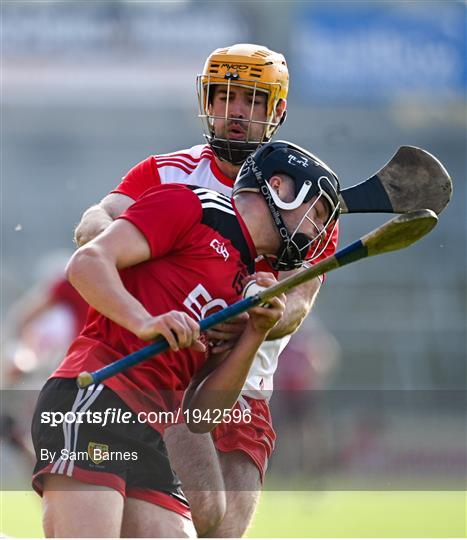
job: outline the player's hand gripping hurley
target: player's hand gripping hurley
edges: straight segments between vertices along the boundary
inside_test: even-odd
[[[318,276],[345,265],[364,258],[401,249],[409,246],[417,241],[433,229],[438,220],[436,214],[430,210],[418,210],[394,218],[355,242],[307,269],[301,271],[271,287],[267,288],[255,295],[244,299],[200,321],[200,330],[204,331],[260,304],[266,304],[268,300]],[[83,388],[93,384],[97,384],[169,348],[167,341],[163,338],[159,338],[152,344],[92,373],[84,372],[79,375],[77,379],[78,386]]]

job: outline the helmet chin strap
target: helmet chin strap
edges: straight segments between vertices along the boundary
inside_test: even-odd
[[[284,203],[264,179],[261,171],[257,166],[253,158],[249,157],[247,161],[252,171],[255,176],[261,192],[267,204],[275,225],[280,235],[281,241],[277,254],[269,259],[271,266],[275,269],[281,271],[292,270],[298,268],[303,264],[306,254],[306,248],[309,244],[309,239],[304,233],[297,233],[292,237],[283,219],[276,202],[277,200],[280,205],[293,205],[290,209],[294,209],[300,205],[295,206],[295,201],[292,203]],[[300,191],[298,196],[305,198],[311,186],[311,182],[305,187],[306,182]],[[302,193],[305,189],[305,193]]]
[[[297,233],[288,241],[282,241],[281,245],[277,253],[277,258],[270,262],[273,268],[279,271],[284,271],[296,269],[301,267],[305,259],[309,244],[309,239],[304,233]]]
[[[244,141],[228,141],[230,140],[211,137],[206,137],[208,143],[217,157],[222,160],[237,166],[242,165],[251,153],[252,154],[262,143],[257,142],[251,143]]]

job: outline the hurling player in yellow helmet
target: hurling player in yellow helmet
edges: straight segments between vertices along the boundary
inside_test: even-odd
[[[197,86],[199,106],[199,115],[202,120],[204,135],[217,157],[234,165],[241,165],[249,155],[261,144],[268,141],[285,119],[289,77],[287,66],[284,56],[271,50],[266,47],[252,44],[237,44],[229,47],[216,49],[207,59],[202,74],[197,77]],[[245,107],[234,107],[234,103],[240,93],[244,96]]]

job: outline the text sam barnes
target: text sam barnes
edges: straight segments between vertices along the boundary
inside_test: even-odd
[[[74,461],[93,461],[95,464],[103,461],[136,461],[138,458],[138,453],[135,451],[130,452],[126,451],[110,451],[99,448],[93,448],[92,454],[86,451],[71,451],[67,449],[63,449],[59,452],[46,449],[41,449],[40,453],[41,461],[47,461],[52,463],[58,459]]]

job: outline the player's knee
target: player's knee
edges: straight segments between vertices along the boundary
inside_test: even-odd
[[[197,536],[193,521],[182,516],[179,516],[167,522],[158,523],[157,529],[152,529],[151,533],[147,535],[147,531],[142,531],[139,526],[137,535],[133,534],[121,535],[128,537],[135,537],[150,536],[158,538],[196,538]]]
[[[220,524],[224,517],[226,512],[226,502],[225,493],[221,491],[211,491],[209,492],[199,492],[189,497],[193,520],[198,536],[202,537],[206,536]]]
[[[175,537],[182,538],[197,538],[197,532],[194,525],[192,521],[183,517],[176,531]]]

